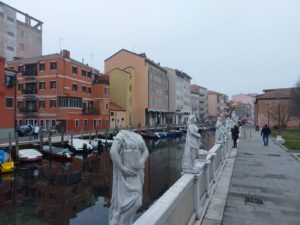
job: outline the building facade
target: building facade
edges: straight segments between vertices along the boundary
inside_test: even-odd
[[[238,94],[232,96],[232,107],[235,111],[237,116],[242,119],[243,118],[247,119],[248,121],[253,122],[254,120],[254,107],[256,99],[256,95],[258,94]]]
[[[110,129],[119,129],[126,128],[125,114],[126,114],[124,109],[118,105],[114,103],[110,102]]]
[[[192,89],[191,90],[191,102],[192,114],[196,116],[196,117],[199,122],[200,116],[200,97],[198,92]]]
[[[185,73],[181,71],[174,69],[164,67],[167,71],[167,74],[169,82],[169,112],[167,118],[167,122],[170,124],[184,124],[187,122],[188,116],[192,113],[191,96],[190,87],[190,83],[191,77],[189,76]]]
[[[122,49],[105,60],[105,73],[117,68],[121,70],[125,70],[130,67],[132,68],[134,88],[132,86],[133,96],[132,100],[133,110],[133,117],[131,122],[133,127],[155,126],[159,125],[166,124],[166,120],[168,111],[168,97],[169,87],[167,73],[165,69],[148,58],[145,53],[139,54]]]
[[[68,132],[91,131],[95,129],[107,129],[109,125],[109,80],[102,75],[95,69],[70,58],[70,51],[63,50],[60,54],[54,54],[36,57],[28,59],[22,59],[9,62],[8,64],[11,69],[18,71],[17,76],[17,113],[16,117],[18,125],[27,124],[39,125],[45,129],[50,129],[63,130]]]
[[[203,119],[207,118],[207,110],[208,101],[207,88],[194,84],[191,85],[191,90],[194,95],[197,94],[198,94],[199,98],[199,108],[198,119],[201,120],[205,120]],[[194,100],[195,98],[197,96],[194,96]],[[193,104],[196,105],[196,103]]]
[[[125,115],[124,120],[122,123],[124,123],[122,127],[125,128],[123,127],[129,128],[133,126],[133,121],[135,121],[136,115],[136,111],[134,110],[135,106],[135,94],[134,71],[132,67],[130,67],[123,70],[116,68],[106,73],[109,77],[110,85],[110,100],[115,104],[121,107],[124,111]],[[112,122],[111,120],[111,124],[112,126]],[[137,126],[137,124],[134,125]]]
[[[300,124],[300,118],[293,114],[294,107],[292,96],[292,92],[294,88],[283,88],[279,89],[272,89],[264,90],[265,94],[257,95],[255,103],[255,125],[262,127],[267,124],[272,128],[281,126],[291,128],[299,128]]]
[[[15,71],[5,68],[6,61],[5,58],[0,57],[0,139],[7,139],[8,137],[8,133],[11,132],[12,138],[14,135],[15,129],[15,125],[16,106],[15,108],[16,100],[15,102],[16,96],[15,82],[16,83]]]
[[[227,117],[229,114],[229,103],[228,96],[224,94],[217,92],[209,90],[208,93],[208,116],[213,117]]]
[[[29,15],[3,3],[4,2],[0,2],[0,56],[6,57],[7,61],[15,59],[13,57],[22,58],[29,58],[38,56],[42,55],[42,22]]]

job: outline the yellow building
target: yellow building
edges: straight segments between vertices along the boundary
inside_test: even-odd
[[[133,70],[130,66],[124,70],[122,70],[118,68],[116,68],[106,73],[109,77],[110,83],[110,101],[116,104],[122,108],[124,109],[124,115],[125,113],[123,124],[124,122],[123,128],[126,127],[128,128],[137,126],[138,125],[133,123],[135,116],[134,107],[134,103],[135,95],[133,91],[134,89],[134,85]],[[111,125],[113,125],[112,122],[111,120]]]
[[[129,110],[128,105],[132,108],[131,118],[128,114],[128,123],[129,125],[131,120],[132,127],[156,126],[166,124],[166,119],[169,108],[168,106],[169,98],[168,94],[169,88],[169,84],[166,70],[159,65],[159,63],[155,63],[147,57],[145,53],[139,54],[122,49],[105,60],[105,73],[112,75],[112,80],[110,80],[111,101],[117,103],[127,111]],[[128,76],[132,81],[132,86],[128,82]],[[121,75],[126,75],[122,79]],[[125,94],[129,92],[129,96]],[[124,104],[129,101],[127,105]]]

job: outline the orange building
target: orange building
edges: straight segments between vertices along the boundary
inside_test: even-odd
[[[122,49],[105,60],[105,74],[117,68],[121,70],[125,70],[129,68],[133,68],[131,72],[134,85],[133,90],[134,94],[134,98],[132,99],[133,111],[132,126],[153,126],[166,124],[166,119],[169,109],[169,82],[166,70],[160,66],[160,64],[155,62],[147,57],[145,53],[139,54],[123,49]]]
[[[16,114],[15,109],[15,79],[15,71],[11,70],[12,69],[5,68],[6,61],[5,58],[0,57],[0,139],[4,139],[8,138],[8,133],[11,132],[13,137],[13,135],[15,130],[15,116]]]
[[[272,128],[280,126],[284,127],[293,128],[299,128],[300,124],[300,117],[294,116],[293,112],[292,91],[297,88],[281,88],[279,89],[272,89],[264,90],[265,94],[258,95],[256,96],[255,109],[255,125],[262,127],[267,124]]]
[[[54,54],[41,56],[28,59],[22,59],[8,62],[10,67],[18,71],[17,76],[18,85],[17,88],[17,113],[16,117],[18,125],[25,124],[29,124],[38,125],[46,129],[55,129],[59,131],[63,128],[67,132],[91,131],[95,129],[107,129],[109,125],[109,84],[108,79],[104,79],[102,74],[97,70],[87,65],[70,58],[70,51],[63,50],[60,54]]]

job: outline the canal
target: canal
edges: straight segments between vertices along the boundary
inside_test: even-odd
[[[40,163],[36,164],[26,164],[20,165],[14,174],[5,174],[1,176],[0,185],[0,225],[9,225],[108,225],[108,211],[110,203],[112,184],[112,162],[110,159],[109,152],[104,152],[99,155],[94,154],[84,158],[80,157],[75,158],[72,162],[63,162],[44,160]],[[177,181],[180,176],[181,170],[181,160],[184,149],[185,139],[182,137],[174,139],[164,139],[156,141],[146,140],[150,155],[145,166],[145,178],[143,190],[143,205],[136,216],[138,217],[146,210],[172,185]],[[211,148],[214,142],[214,132],[206,132],[201,135],[205,150]]]

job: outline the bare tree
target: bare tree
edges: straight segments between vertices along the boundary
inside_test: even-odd
[[[279,129],[284,128],[286,127],[289,120],[291,116],[291,103],[286,101],[284,102],[280,102],[280,99],[276,104],[271,106],[269,111],[271,119],[277,122],[277,125]]]

